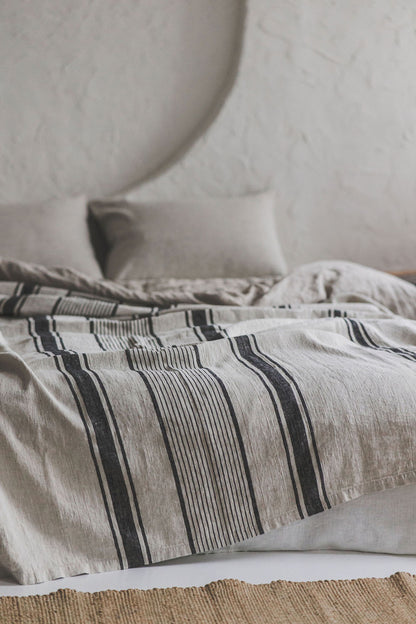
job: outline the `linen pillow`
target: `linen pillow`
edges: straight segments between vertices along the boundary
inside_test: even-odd
[[[33,204],[16,204],[0,205],[0,256],[31,263],[39,264],[49,268],[56,267],[66,267],[78,270],[93,277],[103,277],[89,238],[87,201],[85,197],[74,197]]]
[[[272,191],[256,195],[230,199],[202,199],[178,201],[131,203],[127,201],[95,201],[90,203],[91,211],[99,223],[110,249],[105,266],[106,278],[124,280],[166,277],[180,278],[233,277],[262,276],[285,273],[286,267],[277,236],[274,212],[275,208],[275,197]]]

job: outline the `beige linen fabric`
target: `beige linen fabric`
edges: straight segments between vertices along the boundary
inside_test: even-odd
[[[256,289],[254,280],[210,283],[210,304],[194,282],[153,282],[154,294],[145,282],[135,286],[93,281],[70,271],[52,271],[6,261],[0,263],[0,407],[0,485],[0,563],[22,583],[33,583],[61,576],[144,565],[187,554],[217,550],[317,514],[364,495],[416,483],[415,455],[416,429],[416,322],[388,311],[389,304],[415,310],[415,287],[392,277],[360,267],[342,264],[304,267],[292,275],[294,290],[290,296],[290,279],[265,281]],[[348,272],[352,273],[356,290],[351,304],[337,287],[350,287]],[[279,296],[298,298],[300,280],[306,303],[282,304]],[[372,280],[366,302],[356,301]],[[241,304],[216,305],[229,297]],[[323,292],[336,301],[320,301]],[[173,308],[160,305],[174,300]]]
[[[101,271],[93,251],[89,236],[87,202],[86,197],[63,198],[35,204],[16,204],[0,205],[0,256],[26,262],[37,263],[50,268],[57,267],[69,267],[76,269],[96,278],[101,277]]]
[[[130,279],[170,277],[185,278],[262,276],[286,273],[286,266],[277,236],[277,228],[274,215],[276,201],[273,192],[230,199],[203,199],[183,201],[130,203],[126,201],[91,202],[91,209],[101,228],[110,248],[106,263],[105,273],[108,278],[126,280]]]

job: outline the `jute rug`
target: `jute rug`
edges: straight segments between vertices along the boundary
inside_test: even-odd
[[[144,590],[106,591],[91,594],[65,590],[42,596],[0,598],[0,624],[183,624],[187,623],[222,624],[345,624],[416,624],[416,577],[405,573],[397,573],[389,578],[307,582],[301,583],[278,581],[263,585],[253,585],[235,580],[225,580],[211,583],[203,587],[177,588]]]

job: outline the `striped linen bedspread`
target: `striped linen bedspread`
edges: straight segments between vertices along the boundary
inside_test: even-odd
[[[55,270],[4,260],[0,262],[0,564],[21,583],[35,583],[58,577],[141,566],[181,556],[215,550],[325,510],[368,493],[416,482],[416,288],[408,283],[378,271],[343,262],[317,263],[301,267],[283,279],[175,280],[129,283],[97,282],[69,270]]]

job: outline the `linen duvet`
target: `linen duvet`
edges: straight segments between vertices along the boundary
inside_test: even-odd
[[[219,549],[321,512],[362,495],[416,482],[416,287],[397,278],[346,262],[325,262],[302,266],[285,278],[259,278],[203,280],[153,280],[121,283],[93,280],[71,270],[52,270],[2,259],[0,271],[0,562],[20,583],[34,583],[58,577],[145,565],[184,555]]]

